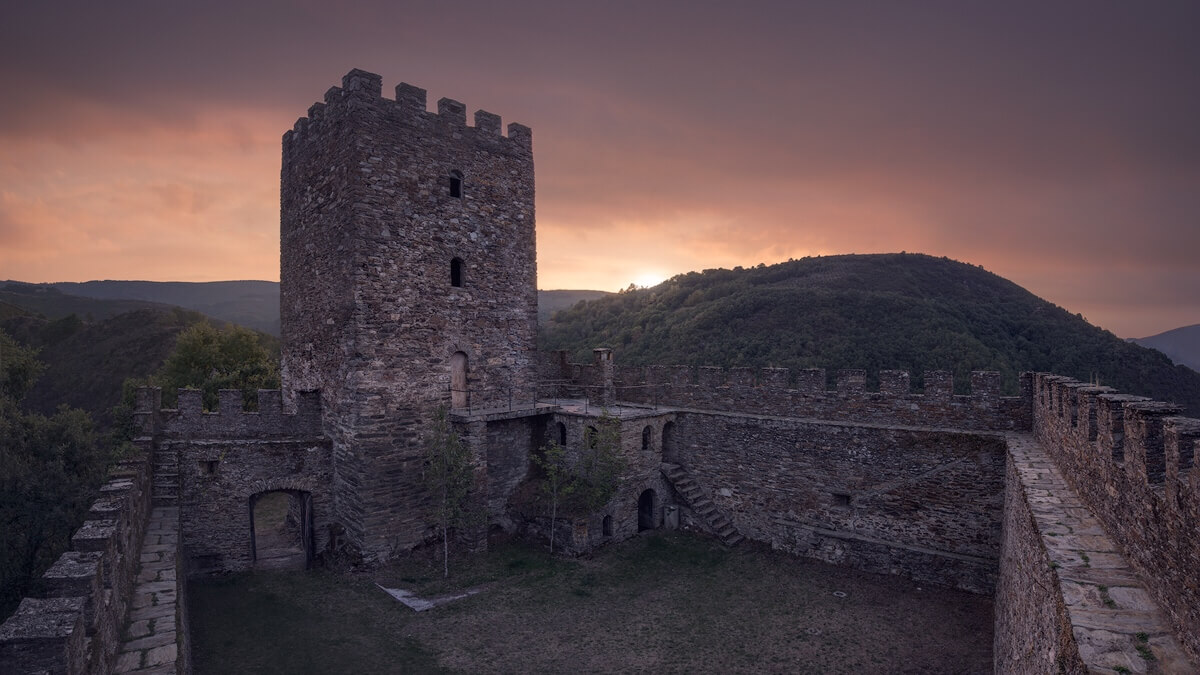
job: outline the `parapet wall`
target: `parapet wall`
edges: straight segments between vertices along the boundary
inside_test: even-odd
[[[459,133],[475,134],[479,138],[490,138],[528,148],[532,146],[532,132],[528,126],[511,122],[507,127],[507,137],[502,135],[501,116],[479,109],[473,115],[473,126],[467,127],[466,104],[447,98],[438,99],[436,113],[427,111],[427,90],[403,82],[396,86],[394,100],[382,96],[382,79],[380,75],[354,68],[343,77],[341,87],[332,87],[326,91],[323,102],[314,103],[307,111],[307,116],[299,118],[283,138],[285,156],[291,143],[303,140],[312,126],[321,124],[332,108],[343,106],[359,107],[372,106],[377,113],[415,124],[438,124],[460,128]]]
[[[148,458],[149,445],[145,438],[137,444],[145,455],[120,463],[110,471],[110,477],[71,540],[71,550],[63,554],[40,579],[32,595],[23,599],[15,613],[0,627],[0,673],[111,673],[122,641],[122,632],[139,564],[141,546],[151,504],[151,470]]]
[[[137,407],[140,413],[153,413],[139,418],[153,425],[153,435],[173,438],[218,439],[239,438],[246,439],[317,438],[322,432],[320,393],[315,391],[297,392],[295,412],[286,412],[280,390],[258,390],[258,412],[243,411],[243,396],[241,390],[220,390],[218,410],[214,412],[203,412],[201,390],[179,389],[176,409],[161,409],[161,391],[157,388],[144,388],[139,391]]]
[[[1031,380],[1026,373],[1021,378],[1022,397],[1001,397],[999,372],[972,372],[970,395],[955,395],[952,372],[943,371],[924,372],[924,390],[912,392],[909,372],[893,370],[879,371],[879,391],[866,390],[866,370],[838,370],[834,389],[828,389],[825,369],[735,368],[676,366],[617,366],[612,368],[616,400],[632,403],[829,420],[992,431],[1028,429]],[[540,354],[539,376],[543,382],[539,397],[583,395],[597,399],[604,386],[602,371],[597,365],[567,363],[564,351]]]
[[[1037,439],[1055,461],[1073,489],[1093,512],[1139,573],[1194,660],[1200,653],[1200,546],[1200,473],[1195,466],[1197,443],[1200,438],[1200,420],[1179,417],[1181,406],[1118,393],[1107,387],[1092,385],[1061,376],[1039,373],[1034,376],[1033,429]]]

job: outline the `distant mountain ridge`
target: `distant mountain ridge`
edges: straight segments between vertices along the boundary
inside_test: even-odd
[[[37,284],[10,280],[0,283],[0,302],[5,302],[38,312],[51,319],[61,318],[73,313],[82,317],[90,314],[95,319],[109,318],[125,312],[141,309],[166,309],[176,306],[202,313],[212,318],[238,324],[276,336],[280,336],[279,282],[265,281],[171,282],[101,280],[84,282],[60,282]],[[546,321],[556,312],[584,300],[592,300],[612,294],[606,291],[586,290],[539,290],[539,323]],[[101,302],[83,302],[82,297]]]
[[[1163,352],[1174,362],[1200,372],[1200,324],[1173,329],[1150,337],[1132,339],[1131,342]]]
[[[747,269],[717,269],[679,275],[655,287],[618,293],[563,310],[540,329],[540,349],[568,349],[574,358],[587,361],[594,346],[611,347],[618,363],[807,368],[824,368],[831,379],[837,369],[866,369],[869,386],[875,386],[879,369],[909,370],[918,389],[924,370],[952,370],[959,391],[965,391],[972,370],[1000,371],[1005,392],[1016,394],[1018,374],[1023,371],[1047,371],[1115,387],[1121,391],[1177,402],[1200,415],[1200,373],[1175,365],[1162,353],[1128,342],[980,267],[920,254],[876,254],[815,257]]]

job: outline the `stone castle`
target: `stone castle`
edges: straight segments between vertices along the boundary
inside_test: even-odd
[[[402,83],[385,99],[380,76],[354,69],[284,135],[281,186],[282,391],[261,391],[256,412],[243,412],[241,392],[223,391],[218,412],[203,412],[198,391],[180,391],[176,409],[162,409],[158,390],[140,390],[136,418],[143,457],[119,465],[68,551],[0,630],[0,672],[123,672],[146,666],[187,673],[187,576],[254,569],[261,561],[254,526],[255,502],[271,492],[288,495],[299,566],[333,550],[381,561],[421,546],[433,536],[422,469],[430,420],[442,406],[473,456],[473,502],[487,514],[487,528],[461,534],[473,548],[486,548],[489,533],[549,534],[549,520],[531,512],[519,488],[531,478],[531,456],[549,438],[577,451],[599,424],[617,425],[627,466],[618,491],[601,511],[560,523],[555,537],[576,554],[656,528],[681,528],[710,534],[733,546],[747,538],[793,554],[994,596],[996,672],[1195,672],[1200,658],[1200,471],[1194,466],[1200,421],[1178,416],[1181,408],[1048,374],[1023,374],[1018,397],[1001,396],[997,373],[973,373],[970,395],[956,395],[948,372],[923,373],[924,390],[913,392],[906,371],[880,371],[878,392],[865,390],[865,371],[839,371],[830,390],[824,370],[620,366],[604,348],[587,365],[536,350],[536,261],[532,133],[481,110],[468,126],[464,104],[445,98],[429,113],[424,90]]]

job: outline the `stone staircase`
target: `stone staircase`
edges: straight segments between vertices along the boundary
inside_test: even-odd
[[[154,450],[154,465],[152,495],[152,505],[156,507],[173,507],[178,506],[179,496],[179,477],[178,454],[173,448],[164,449],[160,447]]]
[[[741,542],[744,538],[736,529],[730,520],[721,512],[684,468],[676,464],[663,463],[661,468],[664,475],[698,518],[703,520],[725,545],[732,547]]]

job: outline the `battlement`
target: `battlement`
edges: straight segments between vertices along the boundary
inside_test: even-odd
[[[1039,373],[1034,376],[1033,426],[1036,437],[1057,463],[1070,484],[1091,509],[1145,579],[1159,604],[1166,610],[1177,631],[1193,655],[1200,654],[1200,635],[1193,630],[1200,622],[1200,588],[1190,581],[1200,577],[1200,481],[1200,472],[1195,463],[1197,445],[1200,441],[1200,420],[1178,416],[1182,406],[1131,395],[1057,375]]]
[[[142,387],[136,394],[135,420],[144,434],[207,439],[238,438],[280,439],[285,438],[314,438],[322,435],[320,391],[297,391],[295,412],[286,412],[280,390],[259,390],[257,394],[258,412],[248,412],[243,409],[243,396],[241,390],[220,390],[218,412],[204,412],[201,391],[192,389],[178,390],[177,409],[165,409],[161,408],[161,389],[156,387]]]
[[[955,395],[953,375],[947,371],[928,371],[923,374],[924,390],[913,391],[908,371],[886,370],[878,372],[879,389],[868,391],[866,369],[837,370],[830,390],[825,369],[806,369],[687,366],[637,366],[615,365],[611,369],[616,400],[645,405],[661,405],[791,417],[868,422],[886,424],[989,430],[1028,429],[1028,396],[1001,397],[999,372],[972,372],[970,395]],[[540,354],[539,375],[545,384],[539,396],[565,395],[554,390],[571,391],[571,395],[599,396],[604,386],[604,365],[568,363],[565,351]],[[1022,378],[1022,392],[1030,391],[1027,377]]]
[[[340,87],[332,87],[325,92],[323,102],[314,103],[308,110],[307,116],[297,119],[292,129],[284,134],[285,153],[291,143],[303,137],[332,118],[339,118],[347,114],[372,115],[383,115],[400,124],[425,125],[436,125],[462,133],[472,133],[479,139],[498,139],[527,150],[532,148],[532,131],[528,126],[511,122],[507,128],[507,136],[502,135],[501,116],[479,109],[473,115],[473,126],[467,126],[466,105],[450,98],[438,99],[436,112],[427,111],[427,90],[402,82],[396,86],[394,99],[384,98],[382,91],[382,76],[354,68],[344,76]]]
[[[82,524],[71,537],[71,545],[35,584],[31,594],[23,599],[15,613],[0,626],[0,673],[55,672],[110,672],[123,639],[122,631],[139,565],[139,552],[151,502],[151,469],[144,457],[119,463],[113,469]]]

